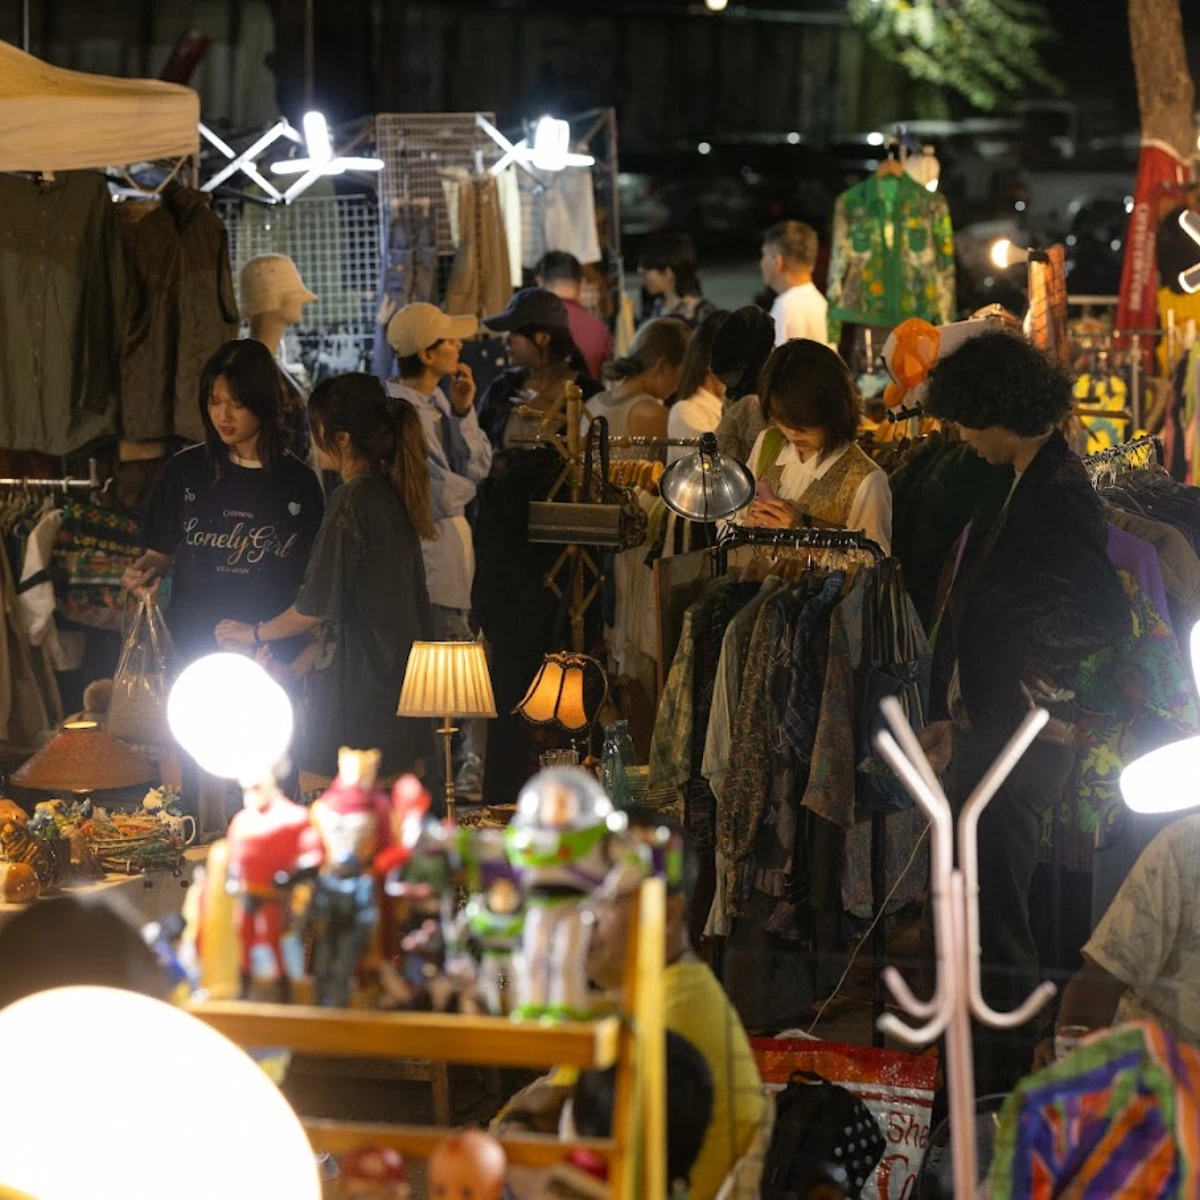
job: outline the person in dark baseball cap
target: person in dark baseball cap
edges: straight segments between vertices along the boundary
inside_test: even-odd
[[[490,330],[501,333],[514,333],[530,327],[544,329],[569,328],[569,319],[566,306],[560,298],[548,290],[540,288],[526,288],[515,293],[504,313],[483,318],[483,324]]]
[[[519,416],[514,408],[526,404],[536,408],[549,408],[567,382],[578,382],[587,398],[600,389],[587,375],[586,362],[571,336],[567,306],[558,296],[542,288],[527,288],[516,293],[505,312],[484,318],[483,325],[489,330],[506,335],[512,369],[494,379],[482,398],[480,420],[497,449],[510,448],[514,441],[535,435],[537,422]]]

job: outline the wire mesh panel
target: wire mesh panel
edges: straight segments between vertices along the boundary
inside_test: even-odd
[[[502,152],[497,143],[477,125],[475,112],[442,114],[378,114],[375,119],[376,154],[387,164],[381,174],[379,195],[381,212],[396,204],[425,201],[436,215],[436,250],[439,255],[453,255],[457,246],[446,196],[446,186],[457,183],[464,175],[482,171],[497,162]],[[494,113],[480,113],[490,122],[494,124]]]
[[[294,261],[306,285],[319,299],[305,307],[296,334],[303,363],[314,383],[324,375],[369,368],[374,337],[379,256],[378,204],[373,196],[302,197],[289,206],[266,207],[230,198],[217,200],[216,209],[228,227],[231,261],[235,280],[248,260],[262,253],[282,253]]]

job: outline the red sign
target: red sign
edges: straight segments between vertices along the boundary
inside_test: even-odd
[[[1158,323],[1158,277],[1155,245],[1159,205],[1165,191],[1181,187],[1190,179],[1190,167],[1166,144],[1158,141],[1145,141],[1141,148],[1133,208],[1127,232],[1117,315],[1117,329],[1154,330]],[[1147,338],[1142,340],[1145,371],[1152,371],[1154,340]]]

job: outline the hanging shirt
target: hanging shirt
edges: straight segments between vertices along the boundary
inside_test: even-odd
[[[721,421],[724,404],[720,398],[705,388],[701,388],[691,397],[678,401],[670,408],[668,416],[668,438],[699,438],[703,433],[716,431]],[[689,447],[667,447],[667,465],[696,451]]]
[[[492,446],[473,409],[460,418],[440,388],[427,396],[396,379],[388,383],[388,394],[411,404],[420,416],[426,441],[433,513],[440,535],[433,541],[421,541],[430,603],[462,611],[469,610],[474,570],[474,557],[471,527],[465,513],[476,498],[478,484],[488,477],[492,461]]]
[[[146,548],[174,558],[168,624],[183,663],[216,650],[215,627],[224,618],[255,624],[279,615],[294,603],[323,512],[322,491],[312,470],[287,454],[267,474],[258,463],[228,462],[219,481],[202,445],[182,451],[169,462],[150,501],[143,533]],[[286,657],[290,648],[279,642],[271,648]]]
[[[776,330],[776,347],[794,339],[807,339],[827,344],[829,340],[827,316],[828,302],[811,281],[787,289],[776,297],[771,309],[771,314]]]
[[[886,474],[872,463],[874,470],[865,471],[845,510],[844,516],[834,522],[849,531],[862,530],[888,554],[891,546],[892,500]],[[801,461],[799,454],[790,442],[786,442],[776,458],[770,472],[763,472],[764,479],[770,473],[778,498],[794,504],[800,502],[809,490],[829,477],[831,472],[849,455],[863,455],[856,445],[849,444],[824,457],[814,455],[806,462]],[[757,438],[751,453],[749,464],[758,479],[762,450],[767,434],[766,430]]]
[[[607,326],[574,299],[563,299],[567,310],[571,336],[583,357],[590,375],[599,380],[603,369],[613,358],[612,336]]]
[[[0,446],[10,450],[33,450],[56,456],[70,454],[97,439],[115,434],[120,384],[120,358],[135,299],[117,219],[104,177],[100,172],[63,172],[46,182],[0,173],[0,378]]]

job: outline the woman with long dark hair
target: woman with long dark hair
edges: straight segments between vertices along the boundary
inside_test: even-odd
[[[125,573],[124,584],[132,590],[154,588],[169,575],[171,587],[167,619],[181,657],[186,662],[218,648],[212,633],[217,619],[226,615],[251,624],[278,611],[294,594],[303,576],[325,504],[315,473],[285,449],[283,398],[278,371],[271,353],[256,340],[226,342],[205,364],[199,384],[199,404],[206,442],[184,450],[170,460],[152,495],[143,528],[144,555]],[[279,651],[285,658],[296,650],[292,645]]]
[[[431,636],[431,617],[420,541],[438,536],[431,510],[426,448],[419,415],[409,403],[391,403],[377,378],[356,372],[319,384],[308,402],[310,428],[322,469],[336,472],[342,483],[333,493],[310,558],[305,578],[289,608],[257,624],[224,619],[215,632],[221,646],[259,650],[298,635],[321,636],[314,669],[309,733],[296,752],[303,790],[335,776],[339,746],[352,745],[380,749],[384,778],[415,768],[429,750],[429,722],[398,719],[396,710],[413,641]]]
[[[511,369],[496,377],[484,392],[480,406],[480,422],[497,450],[506,450],[537,434],[538,419],[519,415],[516,408],[524,406],[539,410],[549,409],[559,398],[566,383],[577,382],[585,400],[600,391],[600,385],[588,376],[586,364],[570,333],[568,309],[559,297],[542,288],[529,288],[515,294],[506,312],[485,318],[483,324],[492,331],[507,334]]]

